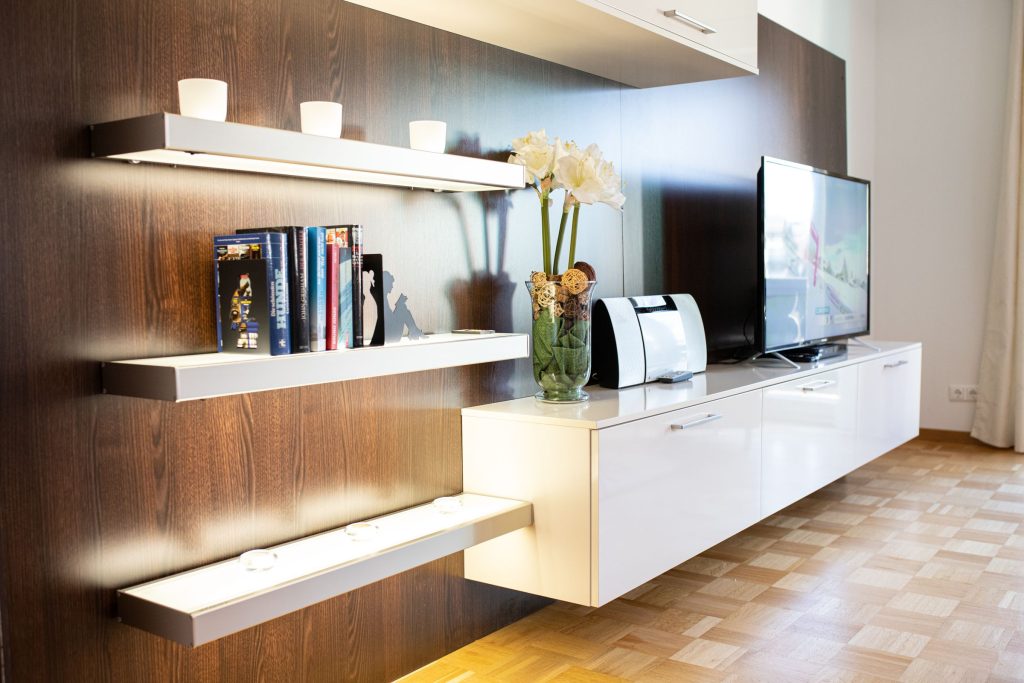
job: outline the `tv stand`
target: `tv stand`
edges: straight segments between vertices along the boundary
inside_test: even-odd
[[[767,353],[757,353],[747,361],[752,363],[761,360],[780,360],[795,369],[800,369],[800,367],[797,363],[778,352],[771,352]]]
[[[825,343],[827,344],[812,345],[786,350],[781,352],[787,359],[800,362],[810,362],[812,363],[844,355],[847,351],[846,346],[836,343]]]
[[[866,342],[862,340],[857,337],[850,337],[847,341],[847,345],[851,344],[865,347],[876,352],[881,351],[881,348],[873,344]]]

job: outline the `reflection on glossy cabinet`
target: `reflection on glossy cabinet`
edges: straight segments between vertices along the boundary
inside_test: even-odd
[[[762,470],[762,488],[761,517],[767,516],[796,501],[861,465],[856,439],[857,399],[857,367],[846,367],[763,389],[764,443]]]
[[[761,400],[758,392],[751,392],[601,430],[596,431],[596,523],[597,527],[595,604],[602,605],[677,565],[680,557],[692,557],[759,520],[761,428]]]
[[[858,425],[858,445],[862,462],[866,462],[918,435],[920,418],[921,351],[917,348],[868,361],[859,366],[859,382],[861,398],[859,402]]]

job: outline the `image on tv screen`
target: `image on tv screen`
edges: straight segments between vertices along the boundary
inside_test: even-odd
[[[868,329],[869,203],[867,183],[815,172],[809,168],[776,163],[765,159],[763,180],[765,304],[765,350],[792,348],[814,340],[865,333]]]

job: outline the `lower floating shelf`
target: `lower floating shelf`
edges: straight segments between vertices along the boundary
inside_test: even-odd
[[[463,494],[263,550],[248,553],[236,558],[118,591],[118,611],[122,622],[189,646],[197,646],[284,615],[532,524],[532,505],[526,502],[471,494]]]
[[[177,402],[426,370],[521,358],[529,356],[529,335],[500,333],[483,335],[437,334],[415,341],[408,340],[384,346],[280,356],[254,356],[228,352],[106,362],[102,366],[104,393]]]

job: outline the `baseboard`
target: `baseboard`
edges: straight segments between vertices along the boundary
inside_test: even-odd
[[[987,445],[973,437],[968,432],[951,430],[921,428],[917,439],[938,442],[973,445]]]

